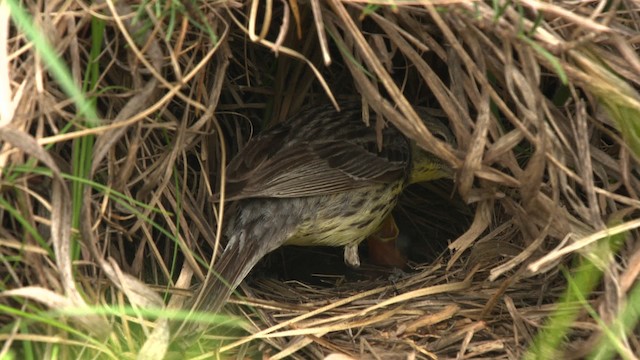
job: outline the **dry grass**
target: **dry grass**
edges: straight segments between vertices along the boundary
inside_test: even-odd
[[[202,343],[202,356],[214,356],[217,349],[228,357],[321,358],[340,353],[353,358],[405,359],[458,358],[636,358],[640,350],[637,321],[640,312],[639,169],[640,60],[636,50],[640,35],[640,7],[629,1],[593,2],[520,0],[511,2],[407,1],[390,6],[387,1],[183,2],[150,1],[133,7],[108,0],[91,4],[74,1],[21,2],[34,22],[22,17],[15,0],[0,3],[0,178],[1,358],[163,358],[170,340],[166,321],[192,281],[203,280],[215,244],[220,240],[216,209],[209,200],[219,187],[227,159],[258,129],[285,120],[306,104],[356,95],[398,128],[456,168],[455,193],[460,199],[429,206],[420,195],[408,197],[403,215],[419,224],[432,217],[447,225],[434,232],[451,241],[445,254],[404,274],[363,268],[364,277],[325,276],[323,286],[297,281],[279,282],[268,276],[254,276],[228,309],[245,320],[214,326]],[[448,119],[458,143],[455,149],[438,141],[423,126],[411,105],[421,105]],[[210,344],[224,338],[219,349]]]

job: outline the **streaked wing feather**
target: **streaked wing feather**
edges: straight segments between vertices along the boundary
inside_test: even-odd
[[[381,153],[373,153],[361,145],[348,141],[325,141],[312,143],[298,143],[276,153],[266,160],[262,159],[254,167],[246,166],[241,169],[250,169],[250,175],[246,170],[239,173],[229,172],[227,182],[227,199],[232,200],[253,197],[299,197],[329,194],[366,186],[372,183],[386,183],[398,180],[405,176],[408,154],[405,142],[404,149],[393,151],[391,144]]]
[[[230,162],[227,167],[227,174],[228,172],[227,182],[241,182],[253,176],[253,170],[257,168],[262,167],[264,163],[269,162],[270,158],[270,154],[274,151],[276,147],[281,146],[286,142],[286,138],[289,132],[289,126],[280,126],[260,135],[247,143],[244,149],[236,156]]]

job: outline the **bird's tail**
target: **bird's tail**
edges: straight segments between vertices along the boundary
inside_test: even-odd
[[[230,296],[262,257],[267,254],[257,249],[249,249],[250,245],[243,247],[236,244],[230,248],[227,248],[222,255],[205,281],[201,285],[195,296],[190,299],[186,304],[186,308],[192,308],[198,311],[203,312],[215,313],[219,312],[228,300]]]
[[[190,297],[182,308],[187,311],[192,311],[191,315],[185,320],[172,326],[172,333],[174,340],[185,339],[192,339],[188,342],[192,342],[205,327],[205,322],[201,321],[206,315],[219,313],[227,302],[231,295],[258,262],[267,254],[281,245],[284,240],[281,230],[268,235],[276,237],[270,241],[263,239],[255,239],[251,241],[233,241],[239,239],[233,239],[229,243],[203,283],[199,287],[191,298]]]
[[[229,212],[230,216],[228,223],[225,227],[225,233],[230,237],[226,247],[206,278],[199,288],[183,307],[184,310],[192,311],[192,315],[182,323],[173,325],[171,330],[175,340],[188,339],[192,341],[205,327],[203,322],[198,320],[203,319],[205,314],[215,314],[220,312],[232,294],[253,268],[265,255],[281,246],[284,242],[293,232],[300,220],[300,211],[294,211],[295,207],[291,205],[293,200],[285,199],[253,199],[245,202],[235,203]]]
[[[251,250],[243,248],[237,245],[226,249],[218,260],[208,276],[195,292],[193,296],[188,299],[183,307],[187,311],[192,311],[191,315],[180,324],[174,324],[173,329],[173,335],[183,338],[190,338],[200,329],[204,327],[198,319],[204,317],[208,314],[215,314],[220,312],[228,300],[231,295],[256,264],[265,254],[259,254],[253,249]]]

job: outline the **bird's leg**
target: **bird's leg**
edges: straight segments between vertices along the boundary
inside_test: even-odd
[[[354,268],[358,268],[360,265],[360,261],[358,251],[358,245],[360,244],[349,244],[351,245],[346,245],[344,248],[344,260],[346,264]]]
[[[398,250],[396,242],[399,234],[399,230],[392,215],[388,216],[375,232],[367,237],[367,241],[370,257],[373,262],[378,265],[403,268],[406,264],[407,258]],[[358,244],[345,245],[344,252],[344,262],[348,265],[357,269],[360,265],[360,261],[358,251]]]

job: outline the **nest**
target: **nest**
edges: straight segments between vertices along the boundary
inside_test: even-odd
[[[317,248],[329,267],[314,269],[290,265],[297,253],[276,252],[252,274],[226,309],[234,316],[219,318],[203,338],[199,355],[224,357],[429,359],[444,358],[635,358],[640,351],[638,332],[640,252],[638,239],[639,171],[640,60],[636,51],[640,11],[633,2],[518,1],[508,2],[359,2],[355,1],[265,2],[145,2],[132,6],[107,0],[90,5],[82,2],[3,2],[0,6],[0,76],[0,171],[1,291],[2,356],[34,354],[38,357],[171,358],[169,324],[192,281],[202,280],[219,237],[217,209],[211,200],[219,188],[225,163],[257,131],[285,120],[309,103],[340,103],[341,97],[354,97],[457,170],[455,180],[420,186],[407,193],[396,215],[415,233],[410,268],[402,273],[365,264],[361,270],[344,269],[337,254]],[[447,120],[458,142],[454,149],[427,132],[412,106],[421,105]]]

